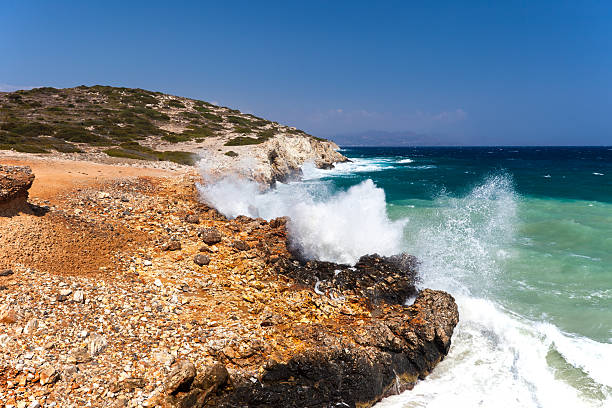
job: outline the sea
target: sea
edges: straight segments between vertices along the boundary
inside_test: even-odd
[[[448,355],[425,380],[419,382],[413,390],[389,397],[377,404],[376,408],[453,407],[612,407],[612,147],[455,147],[345,148],[341,152],[352,161],[338,164],[331,170],[321,170],[310,164],[303,166],[304,180],[265,191],[252,183],[229,179],[201,186],[201,195],[228,216],[247,215],[268,218],[290,215],[289,231],[292,245],[307,257],[351,264],[366,253],[389,255],[405,251],[420,259],[420,287],[447,290],[457,301],[460,317]]]

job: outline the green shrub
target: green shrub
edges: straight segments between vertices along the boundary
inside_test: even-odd
[[[176,151],[164,151],[162,152],[157,152],[155,153],[160,160],[171,161],[179,164],[188,165],[194,165],[197,161],[199,157],[198,155],[190,152]]]
[[[254,124],[249,120],[248,119],[236,116],[228,116],[227,118],[228,122],[239,125],[245,127],[251,128]]]
[[[180,134],[173,133],[162,136],[162,139],[168,142],[172,143],[176,143],[189,141],[193,138],[191,136],[184,134]]]
[[[243,127],[239,126],[234,128],[234,132],[238,133],[247,134],[253,133],[251,129],[247,127]]]
[[[262,139],[267,140],[275,136],[277,132],[275,129],[267,129],[257,133],[259,139]]]
[[[115,148],[111,148],[104,151],[106,154],[112,157],[125,158],[141,160],[150,160],[150,159],[136,152],[129,151],[122,149]]]
[[[223,120],[224,119],[220,116],[215,114],[209,113],[204,113],[200,116],[210,121],[215,122],[222,122]]]
[[[171,99],[167,104],[168,106],[178,108],[185,108],[185,105],[181,102],[177,100]]]
[[[36,145],[22,144],[16,144],[18,145],[14,145],[14,150],[24,153],[49,153],[48,151],[41,147]]]
[[[226,146],[238,146],[251,145],[263,143],[265,141],[258,138],[246,137],[240,136],[231,139],[224,144]]]
[[[0,124],[0,129],[5,130],[10,132],[21,136],[32,137],[36,137],[42,135],[49,135],[53,133],[53,127],[49,125],[43,123],[37,122],[28,122],[8,121]]]
[[[224,155],[231,157],[237,157],[238,155],[239,154],[235,152],[230,150],[230,151],[225,152]]]

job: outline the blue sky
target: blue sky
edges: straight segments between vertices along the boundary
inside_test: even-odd
[[[3,1],[0,5],[0,90],[36,86],[66,87],[99,84],[144,88],[212,101],[302,128],[318,136],[374,130],[414,132],[457,144],[612,144],[612,2],[518,2],[422,2],[234,1],[230,2],[44,1]]]

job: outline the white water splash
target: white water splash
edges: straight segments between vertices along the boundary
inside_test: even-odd
[[[416,235],[411,250],[422,262],[420,270],[424,286],[448,291],[454,295],[459,306],[460,318],[449,354],[426,380],[422,381],[411,391],[389,398],[378,404],[376,408],[441,407],[510,407],[514,408],[603,407],[612,407],[612,378],[609,374],[612,363],[612,346],[581,337],[565,334],[551,324],[530,321],[505,309],[492,300],[491,291],[497,284],[497,278],[504,269],[504,260],[512,254],[510,250],[516,227],[518,198],[514,192],[511,179],[505,175],[488,179],[463,198],[440,197],[436,202],[438,209],[425,225],[409,225],[409,229]]]
[[[199,191],[203,199],[228,217],[243,215],[268,219],[283,216],[290,216],[288,227],[291,244],[298,249],[307,258],[351,264],[355,263],[362,255],[376,253],[383,255],[391,255],[401,252],[401,246],[404,221],[392,221],[387,217],[385,195],[382,189],[375,186],[371,180],[367,180],[344,191],[333,193],[322,183],[311,184],[303,183],[278,184],[276,189],[264,191],[254,182],[232,178],[228,178],[199,186]]]

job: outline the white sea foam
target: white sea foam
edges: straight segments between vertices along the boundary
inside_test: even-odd
[[[418,229],[414,248],[409,248],[421,261],[422,286],[446,290],[454,295],[459,306],[460,320],[453,337],[453,344],[447,357],[426,380],[421,382],[411,391],[385,399],[376,408],[405,407],[534,407],[609,407],[612,403],[612,378],[609,374],[609,368],[612,364],[612,345],[566,334],[551,324],[531,321],[507,310],[495,303],[489,293],[503,269],[502,264],[510,254],[506,249],[514,238],[518,197],[514,193],[511,180],[504,176],[490,178],[464,198],[453,198],[442,196],[438,199],[439,212],[429,225]],[[574,368],[573,376],[561,373],[566,365]]]
[[[427,379],[421,382],[411,391],[385,399],[377,407],[523,407],[612,407],[612,377],[608,374],[612,361],[612,346],[562,332],[552,324],[532,321],[509,311],[496,303],[490,289],[496,285],[505,261],[513,256],[510,243],[515,239],[516,213],[519,200],[508,176],[490,177],[464,198],[455,198],[442,195],[436,201],[438,213],[423,225],[408,224],[409,232],[416,236],[408,250],[420,258],[423,286],[446,290],[455,295],[460,311],[460,321],[455,331],[450,352]],[[405,221],[394,222],[387,217],[384,192],[369,179],[345,191],[335,192],[316,175],[317,169],[306,166],[304,172],[311,181],[303,183],[279,184],[277,189],[264,192],[254,183],[227,179],[199,187],[202,197],[230,218],[239,215],[260,216],[267,219],[288,214],[292,219],[289,229],[292,242],[309,257],[353,264],[359,256],[368,253],[394,254],[403,249],[402,238]],[[392,163],[380,161],[373,163],[366,160],[351,166],[362,169],[372,165],[380,168]],[[342,176],[351,170],[338,168],[331,171]],[[572,375],[562,374],[564,370],[574,370]]]
[[[405,164],[412,163],[414,162],[414,160],[407,158],[406,159],[402,159],[397,162],[400,163]]]
[[[364,254],[378,253],[384,255],[390,255],[400,252],[404,221],[391,221],[386,214],[385,192],[370,180],[366,180],[344,191],[332,193],[323,183],[310,184],[302,183],[278,184],[276,190],[262,191],[256,183],[236,178],[227,178],[219,181],[207,183],[199,187],[200,196],[229,218],[241,215],[270,219],[281,216],[289,216],[291,220],[288,225],[291,244],[306,257],[342,263],[354,263]]]

